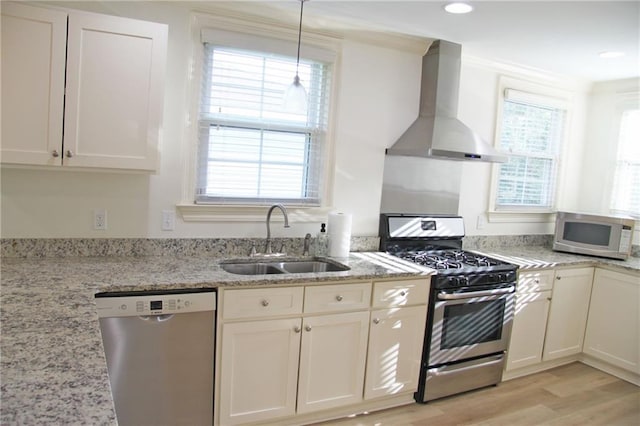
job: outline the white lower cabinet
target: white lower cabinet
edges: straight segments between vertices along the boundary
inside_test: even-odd
[[[536,364],[541,362],[551,296],[551,291],[545,291],[541,292],[516,294],[515,316],[512,328],[511,338],[507,356],[506,370],[511,370]]]
[[[507,354],[506,372],[581,353],[582,349],[591,293],[594,267],[550,270],[524,270],[520,272],[517,288],[515,312],[510,343]]]
[[[564,269],[556,270],[543,353],[542,361],[547,361],[581,353],[583,346],[584,336],[589,308],[594,270],[593,266],[584,268]]]
[[[584,353],[633,373],[640,374],[640,276],[636,274],[625,274],[598,268],[595,273],[589,314],[584,345]]]
[[[425,329],[427,305],[379,310],[372,311],[366,376],[364,398],[369,399],[408,391],[413,392],[417,390]]]
[[[301,337],[301,318],[254,321],[224,324],[221,342],[222,360],[220,374],[221,379],[220,386],[225,391],[220,393],[220,425],[231,425],[291,415],[295,413],[299,352]]]
[[[304,413],[356,403],[362,400],[367,344],[369,313],[368,311],[305,318],[303,322],[302,339],[298,385],[298,398],[297,413]]]
[[[536,364],[541,362],[552,290],[554,274],[554,270],[524,270],[519,273],[517,287],[515,311],[509,347],[507,353],[507,359],[504,370],[508,371]]]
[[[366,404],[366,410],[375,409],[375,398],[388,396],[396,398],[400,395],[406,405],[417,387],[424,335],[430,279],[416,279],[291,287],[221,290],[221,296],[218,374],[218,424],[229,425],[259,422],[278,422],[284,419],[294,424],[296,415],[311,415],[322,420],[322,410],[327,410],[327,419],[333,417],[331,409],[351,410]],[[387,408],[394,405],[384,401],[380,408]]]

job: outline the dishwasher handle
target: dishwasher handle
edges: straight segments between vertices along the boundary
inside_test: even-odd
[[[170,319],[174,317],[174,314],[161,314],[159,315],[149,315],[139,316],[138,318],[145,321],[162,323],[163,322],[169,321]]]

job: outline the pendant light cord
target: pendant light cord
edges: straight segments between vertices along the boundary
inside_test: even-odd
[[[300,0],[301,4],[300,14],[299,25],[298,40],[297,53],[296,72],[296,76],[298,76],[298,72],[300,56],[301,38],[302,21],[303,13],[303,8],[304,2],[307,0]]]

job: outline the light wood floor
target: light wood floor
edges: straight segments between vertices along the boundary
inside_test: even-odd
[[[512,426],[545,425],[549,426],[586,425],[611,426],[640,426],[640,388],[632,384],[578,362],[525,377],[504,382],[496,386],[434,401],[427,404],[414,404],[342,420],[322,423],[322,426],[394,426],[499,425]]]

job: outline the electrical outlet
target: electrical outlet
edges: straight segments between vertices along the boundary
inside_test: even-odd
[[[486,221],[484,215],[481,215],[477,216],[477,229],[479,230],[484,228],[486,224]]]
[[[162,213],[162,230],[167,231],[171,231],[175,230],[175,212],[171,210],[163,210]]]
[[[94,210],[94,229],[97,230],[106,230],[107,228],[107,211],[104,209],[98,209]]]

